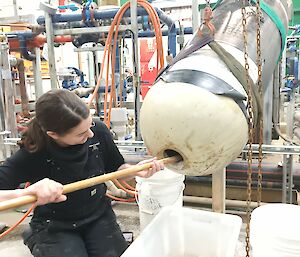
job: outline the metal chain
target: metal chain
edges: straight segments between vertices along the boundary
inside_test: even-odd
[[[245,69],[245,73],[247,85],[248,92],[247,93],[248,97],[247,100],[248,122],[248,141],[249,147],[247,153],[248,170],[247,173],[247,206],[246,210],[247,212],[246,219],[247,217],[246,232],[246,257],[250,257],[250,225],[251,213],[250,206],[251,202],[252,186],[252,158],[253,152],[252,150],[254,125],[253,116],[252,90],[251,89],[249,70],[248,55],[247,21],[246,19],[247,15],[246,10],[246,0],[243,0],[242,13],[243,38],[244,42],[244,53]]]
[[[257,0],[256,5],[256,29],[257,35],[256,39],[257,51],[257,60],[256,60],[258,71],[258,77],[257,84],[259,92],[260,97],[259,101],[261,102],[261,106],[263,106],[263,92],[262,73],[262,69],[261,48],[261,35],[260,33],[261,29],[260,25],[261,19],[262,14],[260,4],[260,0]],[[258,121],[259,129],[259,146],[258,151],[259,149],[258,158],[258,176],[257,195],[257,200],[258,206],[260,206],[262,197],[262,165],[263,155],[262,151],[263,137],[263,110],[261,110],[261,112],[259,116],[259,123]]]

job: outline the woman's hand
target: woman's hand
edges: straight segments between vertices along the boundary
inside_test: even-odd
[[[137,172],[136,176],[142,177],[144,178],[148,178],[152,176],[155,173],[159,171],[164,169],[164,165],[163,162],[158,162],[156,157],[151,159],[141,161],[136,165],[141,165],[146,163],[150,163],[152,162],[151,168]]]
[[[61,202],[66,200],[67,198],[66,196],[62,194],[63,192],[63,185],[47,178],[44,179],[39,181],[35,183],[24,189],[23,190],[22,195],[34,195],[38,198],[36,204],[38,205],[42,205],[53,202]]]

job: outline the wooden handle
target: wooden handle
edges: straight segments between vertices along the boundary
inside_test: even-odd
[[[72,192],[99,184],[103,183],[110,180],[128,176],[133,175],[142,170],[148,169],[152,166],[152,162],[146,163],[141,165],[137,165],[121,170],[109,173],[95,177],[67,184],[63,186],[63,194],[71,193]],[[24,196],[0,202],[0,211],[9,209],[36,202],[37,197],[33,195],[27,195],[29,196]],[[166,158],[157,161],[162,162],[166,164],[170,163],[174,163],[182,160],[180,156],[175,156]]]

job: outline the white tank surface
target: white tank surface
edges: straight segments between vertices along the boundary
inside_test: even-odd
[[[206,175],[222,169],[234,159],[242,150],[247,140],[247,122],[244,114],[234,100],[223,96],[219,96],[199,87],[183,83],[166,83],[160,80],[148,93],[143,103],[141,110],[141,129],[145,145],[150,149],[152,155],[160,157],[168,156],[174,151],[180,154],[183,159],[183,163],[176,165],[170,165],[170,168],[180,173],[188,175]],[[154,107],[159,105],[159,109]]]

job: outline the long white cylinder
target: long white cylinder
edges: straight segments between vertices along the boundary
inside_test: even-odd
[[[160,79],[150,90],[144,99],[140,117],[142,137],[151,154],[161,157],[175,153],[181,154],[183,163],[170,167],[175,171],[188,175],[206,175],[222,169],[237,157],[241,152],[248,139],[248,129],[246,107],[246,101],[247,95],[243,87],[232,72],[213,50],[208,47],[204,47],[174,64],[164,75],[172,78],[168,80]],[[269,79],[280,55],[283,43],[280,25],[286,29],[288,24],[288,15],[291,1],[272,1],[266,1],[274,16],[275,14],[281,23],[276,25],[270,14],[263,13],[263,21],[261,25],[261,47],[263,62],[263,80]],[[214,22],[216,19],[216,31],[215,40],[244,67],[242,16],[240,6],[233,0],[229,0],[222,3],[214,13]],[[255,83],[257,79],[257,68],[255,62],[255,52],[252,46],[255,46],[256,38],[255,16],[249,15],[248,20],[247,33],[250,44],[249,53],[250,77]],[[255,11],[255,7],[248,6],[247,11]],[[272,39],[266,37],[263,35],[269,35]]]

